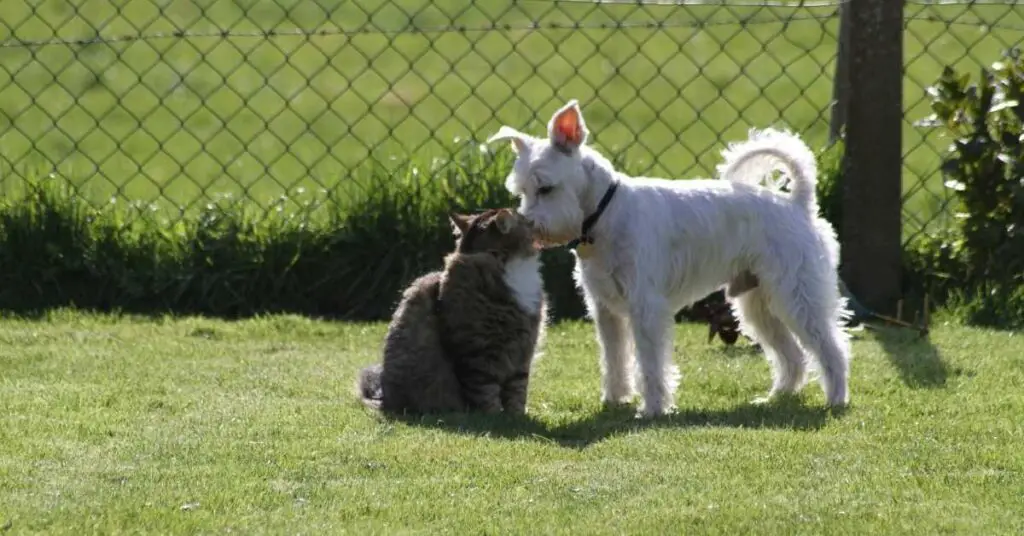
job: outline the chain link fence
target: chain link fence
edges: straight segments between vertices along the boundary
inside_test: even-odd
[[[218,194],[245,196],[264,208],[297,189],[329,189],[347,180],[352,169],[369,166],[386,171],[397,160],[448,155],[467,139],[476,144],[503,123],[538,133],[553,109],[570,98],[580,99],[593,131],[593,143],[635,172],[679,178],[710,174],[724,142],[744,137],[749,126],[785,125],[802,133],[812,146],[823,147],[828,139],[841,2],[748,0],[712,1],[521,0],[275,1],[215,0],[103,0],[53,1],[5,0],[0,19],[0,184],[5,190],[35,176],[52,174],[75,185],[80,195],[100,204],[121,198],[183,213]],[[905,235],[909,237],[950,217],[938,167],[945,142],[936,133],[913,124],[929,114],[925,91],[948,63],[972,73],[1024,39],[1024,9],[1014,1],[908,1],[905,37]]]
[[[954,199],[951,192],[945,188],[939,171],[943,154],[950,143],[937,128],[915,125],[931,113],[926,89],[935,83],[945,66],[951,66],[961,73],[968,73],[976,81],[982,67],[987,67],[999,60],[1004,51],[1021,46],[1024,41],[1024,5],[1016,0],[909,0],[905,12],[904,53],[904,133],[902,142],[904,153],[904,234],[907,239],[927,229],[949,224],[955,216],[950,204]]]

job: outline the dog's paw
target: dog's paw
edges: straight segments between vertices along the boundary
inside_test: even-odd
[[[783,391],[773,391],[764,396],[753,399],[750,403],[755,406],[778,405],[797,404],[802,401],[802,396],[799,392],[793,391]]]
[[[662,407],[649,407],[645,405],[638,409],[635,415],[635,419],[647,420],[670,416],[676,412],[676,407],[673,405]]]
[[[835,389],[826,394],[826,403],[829,408],[841,409],[849,405],[850,401],[847,389],[844,386],[840,389]]]
[[[846,397],[841,399],[833,401],[826,401],[826,408],[835,415],[839,415],[843,413],[849,409],[850,403],[849,399],[850,398]]]
[[[602,395],[601,400],[602,407],[606,409],[613,409],[626,407],[632,405],[635,398],[635,392],[617,396],[606,395],[608,394]]]

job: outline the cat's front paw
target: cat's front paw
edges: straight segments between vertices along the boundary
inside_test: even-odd
[[[527,415],[527,410],[525,406],[512,406],[510,407],[506,407],[504,411],[506,414],[514,416],[523,416]]]

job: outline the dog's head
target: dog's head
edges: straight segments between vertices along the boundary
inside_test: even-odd
[[[548,135],[546,139],[534,137],[505,125],[487,140],[488,144],[497,140],[509,140],[517,156],[513,168],[506,181],[508,190],[520,198],[519,212],[532,223],[539,238],[547,244],[561,244],[579,235],[584,216],[581,199],[587,190],[587,179],[580,153],[589,134],[577,101],[572,100],[554,113],[548,124]]]
[[[456,251],[465,254],[487,252],[502,256],[506,259],[531,256],[538,253],[531,224],[522,216],[507,208],[491,209],[477,215],[468,215],[456,213],[450,214],[449,218],[457,240]]]

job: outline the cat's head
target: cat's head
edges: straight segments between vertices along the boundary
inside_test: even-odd
[[[502,208],[500,209],[490,209],[482,213],[471,215],[453,213],[449,216],[456,239],[456,251],[464,254],[490,252],[507,258],[533,256],[540,252],[532,226],[526,218],[511,209]]]

